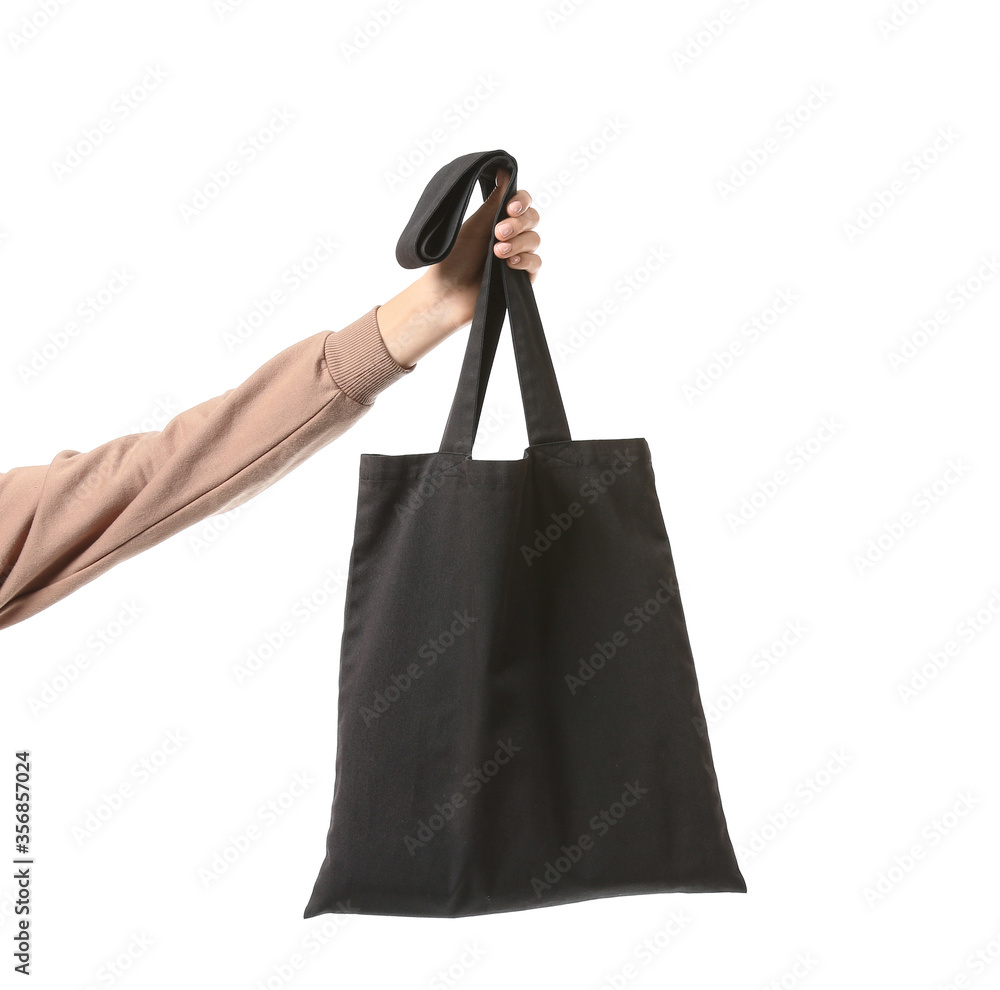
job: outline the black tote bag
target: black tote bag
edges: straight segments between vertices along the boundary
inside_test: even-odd
[[[355,537],[349,565],[340,671],[336,776],[326,854],[303,917],[332,913],[455,917],[534,908],[609,896],[663,892],[746,892],[725,820],[669,543],[656,493],[649,449],[644,438],[572,440],[527,271],[511,269],[493,255],[491,240],[460,380],[438,453],[361,456]],[[396,248],[397,261],[407,269],[432,264],[448,256],[478,180],[485,198],[494,190],[497,166],[509,167],[512,176],[493,223],[500,222],[517,187],[517,164],[507,152],[466,154],[440,169],[426,187]],[[471,455],[498,339],[508,312],[530,444],[520,460],[480,460]]]

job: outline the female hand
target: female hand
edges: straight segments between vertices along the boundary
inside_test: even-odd
[[[497,170],[497,185],[480,207],[463,223],[452,250],[444,260],[431,266],[412,284],[378,308],[376,316],[381,335],[391,356],[402,366],[409,367],[449,335],[473,320],[491,234],[495,233],[498,242],[494,247],[494,254],[510,267],[527,271],[532,284],[541,266],[541,259],[537,253],[540,239],[534,228],[540,218],[527,191],[518,190],[507,205],[507,217],[494,226],[493,217],[510,181],[510,171],[502,167]]]
[[[443,261],[430,267],[425,274],[430,282],[438,282],[441,292],[451,295],[451,304],[461,325],[472,320],[482,278],[491,233],[495,234],[498,242],[494,246],[494,254],[512,268],[526,270],[529,274],[529,281],[533,284],[541,265],[541,257],[536,253],[541,239],[535,230],[540,214],[531,206],[532,198],[526,190],[518,190],[507,205],[507,217],[493,227],[493,217],[510,181],[510,171],[501,167],[497,174],[497,186],[480,207],[462,225],[453,249]]]

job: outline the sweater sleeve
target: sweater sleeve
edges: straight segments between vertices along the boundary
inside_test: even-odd
[[[46,465],[19,467],[0,473],[0,628],[11,626],[48,607],[118,563],[202,520],[240,506],[342,434],[369,410],[379,392],[417,366],[403,367],[390,356],[379,331],[376,306],[340,331],[317,333],[279,352],[238,386],[176,415],[162,430],[119,437],[85,453],[63,449]]]

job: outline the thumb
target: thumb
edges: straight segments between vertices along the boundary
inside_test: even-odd
[[[505,193],[511,177],[511,173],[509,169],[503,166],[498,166],[496,178],[496,189],[493,191],[501,198]]]
[[[498,166],[496,176],[496,184],[494,188],[486,198],[483,203],[483,207],[489,208],[495,211],[497,202],[504,196],[511,177],[510,170],[502,166]]]
[[[504,195],[511,178],[510,170],[502,166],[498,166],[496,178],[496,186],[475,211],[465,222],[473,229],[478,232],[489,227],[496,212],[498,203]]]

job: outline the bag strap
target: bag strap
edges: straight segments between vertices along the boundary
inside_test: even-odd
[[[439,450],[471,455],[504,318],[508,310],[529,445],[571,440],[564,409],[528,272],[511,268],[494,255],[495,236],[492,232],[459,382]],[[438,170],[424,189],[396,247],[396,259],[403,268],[415,268],[439,262],[453,249],[477,180],[485,201],[494,190],[499,166],[510,169],[511,178],[493,221],[493,227],[508,215],[505,208],[517,189],[517,162],[503,149],[461,156]]]

